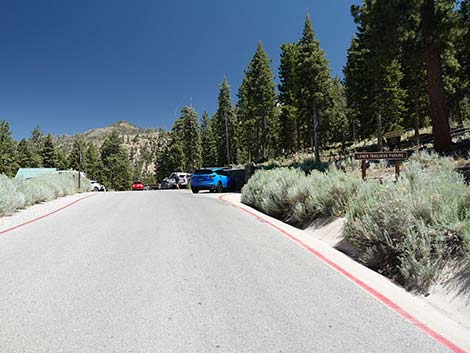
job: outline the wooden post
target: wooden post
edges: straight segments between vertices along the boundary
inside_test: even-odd
[[[398,178],[400,175],[400,166],[401,162],[400,160],[396,160],[395,163],[395,168],[396,180],[398,180]]]
[[[365,180],[366,176],[366,160],[362,160],[361,166],[362,174],[362,179]]]

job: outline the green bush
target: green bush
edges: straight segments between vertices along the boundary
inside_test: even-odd
[[[305,173],[294,169],[281,168],[270,170],[264,170],[256,172],[242,190],[242,202],[262,211],[267,214],[277,218],[283,219],[290,206],[287,198],[287,194],[290,186],[296,184],[299,179],[305,178]]]
[[[347,206],[361,184],[361,180],[357,175],[349,174],[333,168],[324,173],[314,170],[308,176],[301,170],[289,168],[281,168],[277,169],[257,171],[242,190],[242,202],[254,207],[267,214],[298,226],[305,226],[321,216],[343,216],[346,212]]]
[[[411,290],[425,291],[432,282],[442,266],[451,258],[468,256],[470,252],[470,191],[462,176],[453,170],[453,160],[422,152],[413,156],[404,166],[402,175],[396,183],[391,179],[384,179],[381,183],[376,180],[363,182],[358,174],[339,170],[334,166],[324,173],[314,170],[307,176],[302,170],[283,168],[257,171],[242,190],[242,202],[252,206],[263,212],[299,227],[304,227],[320,216],[347,216],[343,236],[356,247],[359,260],[371,268],[395,280]]]
[[[344,237],[357,247],[360,253],[360,260],[370,267],[397,281],[409,289],[425,291],[448,259],[463,255],[469,250],[469,224],[470,220],[469,195],[469,187],[465,184],[461,175],[453,170],[450,160],[433,155],[418,155],[406,164],[406,169],[397,183],[387,182],[383,185],[366,183],[360,189],[347,214],[347,223],[344,230]]]
[[[17,210],[30,206],[34,204],[50,200],[77,192],[77,176],[76,172],[60,172],[60,173],[42,176],[26,180],[19,178],[9,178],[0,173],[0,216],[10,215]],[[90,183],[88,179],[83,178],[80,191],[89,191]]]

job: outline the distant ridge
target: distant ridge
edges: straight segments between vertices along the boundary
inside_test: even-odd
[[[83,138],[85,142],[92,143],[95,147],[99,149],[105,140],[111,133],[115,129],[123,140],[123,144],[129,154],[131,163],[134,167],[139,168],[141,167],[144,172],[149,173],[153,173],[155,154],[158,140],[164,137],[166,133],[163,129],[151,128],[143,129],[125,120],[120,120],[106,127],[95,128],[73,135],[62,134],[54,136],[55,145],[69,153],[72,148],[74,139],[79,136]]]

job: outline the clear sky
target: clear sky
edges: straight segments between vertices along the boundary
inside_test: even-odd
[[[141,127],[160,127],[169,129],[178,115],[179,107],[191,102],[200,115],[205,109],[212,115],[216,109],[219,84],[226,75],[232,88],[233,103],[246,67],[255,51],[259,39],[270,57],[276,80],[281,44],[298,40],[302,32],[305,15],[310,12],[314,28],[330,63],[333,74],[341,76],[346,59],[346,52],[355,29],[349,7],[360,0],[177,0],[74,0],[0,0],[0,118],[9,121],[15,138],[28,137],[35,126],[39,125],[44,132],[74,134],[92,128],[106,126],[119,120],[127,120]]]

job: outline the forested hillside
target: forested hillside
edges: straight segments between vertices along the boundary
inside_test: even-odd
[[[14,176],[18,168],[53,167],[63,170],[70,169],[85,171],[90,179],[96,179],[115,189],[127,189],[131,180],[143,179],[148,183],[155,183],[155,158],[157,150],[168,134],[164,130],[150,129],[141,129],[125,121],[120,121],[108,127],[92,129],[81,134],[53,136],[49,134],[45,135],[39,127],[35,128],[29,138],[18,141],[13,140],[8,121],[1,121],[0,126],[0,149],[2,157],[0,167],[0,171],[8,176]]]

